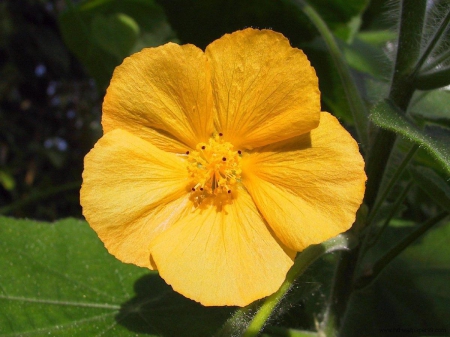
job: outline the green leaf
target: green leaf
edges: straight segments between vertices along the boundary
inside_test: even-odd
[[[294,0],[293,2],[311,21],[320,33],[326,45],[335,67],[340,77],[352,115],[358,136],[358,140],[362,145],[363,149],[368,147],[368,128],[369,126],[366,106],[361,96],[351,75],[349,68],[341,51],[338,46],[334,37],[327,25],[313,7],[304,0]]]
[[[347,62],[353,68],[361,72],[369,74],[375,78],[383,80],[389,76],[391,71],[390,61],[381,48],[376,45],[365,42],[357,35],[351,45],[344,44],[342,45]],[[382,37],[377,37],[375,31],[371,37],[372,39],[391,37],[383,31],[379,32]]]
[[[411,109],[411,115],[423,121],[430,122],[444,126],[450,127],[450,91],[446,90],[433,90],[431,91],[421,92],[417,95],[414,98]]]
[[[412,177],[419,186],[425,193],[429,195],[434,202],[439,205],[448,212],[450,212],[450,187],[448,182],[443,179],[433,170],[427,167],[414,167],[409,169]]]
[[[127,56],[137,40],[139,33],[139,27],[133,18],[121,13],[116,13],[108,16],[98,15],[94,17],[91,23],[91,29],[95,43],[111,54],[117,56],[118,59],[122,59]]]
[[[162,9],[152,0],[96,0],[94,1],[84,1],[75,6],[71,5],[68,10],[59,16],[59,24],[64,41],[85,67],[90,75],[95,78],[99,87],[105,89],[112,75],[114,68],[122,62],[123,58],[145,47],[156,46],[164,43],[174,38],[174,34],[167,22]]]
[[[317,11],[333,32],[340,38],[347,41],[352,39],[353,34],[358,31],[359,27],[360,16],[370,2],[366,0],[314,0],[312,1],[308,1]]]
[[[450,326],[450,313],[448,309],[450,306],[450,290],[448,286],[448,281],[450,277],[450,247],[447,242],[450,242],[450,223],[449,222],[433,230],[428,232],[420,243],[412,246],[403,254],[402,259],[405,263],[413,276],[415,285],[417,289],[423,292],[423,297],[427,299],[427,304],[432,306],[435,320],[441,322],[441,325],[445,325],[448,334]],[[440,325],[436,322],[435,328]],[[425,311],[426,307],[421,309]]]
[[[84,221],[69,219],[53,223],[46,223],[0,217],[0,306],[0,336],[151,336],[211,336],[222,324],[234,309],[205,307],[174,292],[156,273],[131,265],[122,263],[109,254],[95,234]]]
[[[365,31],[358,33],[358,38],[362,41],[373,46],[382,47],[384,47],[386,44],[388,42],[395,39],[397,35],[396,33],[389,30],[374,30],[370,31]]]
[[[433,61],[441,59],[441,56],[445,56],[448,51],[447,41],[445,41],[449,31],[450,17],[450,7],[448,4],[444,6],[440,6],[433,3],[430,7],[433,8],[428,11],[428,22],[433,22],[432,27],[437,26],[437,28],[427,42],[427,45],[418,62],[415,69],[415,73],[419,76],[414,78],[416,88],[422,90],[429,90],[446,86],[449,83],[450,67],[442,65],[440,66],[436,65],[436,69],[429,71],[422,71],[423,64],[426,64],[430,56],[434,53]],[[439,16],[446,12],[446,15],[440,20]],[[428,62],[428,66],[430,66],[433,62]],[[435,24],[439,21],[441,22],[437,25]]]
[[[341,234],[326,241],[320,244],[312,245],[297,255],[294,264],[286,275],[286,279],[281,286],[278,291],[266,298],[258,310],[242,336],[245,337],[253,337],[258,335],[263,328],[270,316],[272,316],[276,308],[284,298],[299,276],[301,276],[310,265],[323,255],[342,250],[349,250],[353,248],[357,245],[357,239],[351,234],[347,233],[345,234]],[[226,324],[230,324],[229,320]]]
[[[317,33],[307,20],[295,7],[290,0],[281,0],[277,1],[269,0],[233,0],[229,1],[217,0],[200,1],[196,0],[158,0],[159,5],[163,6],[170,23],[183,43],[191,43],[203,49],[210,43],[223,35],[246,27],[269,28],[282,33],[289,38],[292,45],[298,45],[312,39]]]
[[[317,31],[311,27],[308,21],[293,4],[291,0],[248,0],[244,1],[236,0],[227,1],[217,0],[200,1],[194,0],[158,0],[159,5],[163,6],[172,26],[177,32],[182,42],[192,43],[201,48],[205,48],[211,42],[225,34],[246,27],[269,28],[282,33],[289,38],[292,45],[297,46],[312,40],[317,35]],[[310,2],[316,9],[335,33],[345,40],[349,40],[359,28],[362,13],[369,2],[368,0],[315,0]]]
[[[386,268],[377,280],[370,286],[362,290],[357,291],[352,294],[340,333],[344,336],[350,337],[369,336],[392,336],[447,335],[450,330],[450,289],[447,282],[450,277],[450,247],[448,243],[450,239],[450,222],[447,222],[427,232],[417,243],[410,246]],[[390,229],[390,238],[397,236],[398,228]],[[424,329],[421,333],[414,332],[413,329]],[[366,266],[366,273],[370,273],[370,267]]]
[[[75,7],[59,16],[59,22],[60,30],[65,43],[78,59],[85,67],[90,76],[94,78],[100,88],[105,89],[109,83],[113,70],[121,61],[114,55],[109,53],[96,44],[89,29],[89,21],[84,17],[80,13]]]
[[[373,264],[370,272],[364,275],[357,280],[354,285],[356,289],[361,289],[365,287],[376,279],[379,275],[386,267],[390,263],[400,254],[407,248],[415,241],[427,231],[437,224],[447,216],[447,212],[443,212],[429,219],[415,228],[412,232],[405,236],[388,249],[386,253],[384,253],[382,257]],[[380,230],[386,229],[386,226]]]
[[[417,89],[422,90],[431,90],[440,88],[446,86],[450,84],[450,66],[440,69],[419,73],[415,80],[415,85]]]
[[[326,46],[321,39],[317,38],[306,46],[303,49],[310,59],[319,79],[327,79],[319,81],[319,87],[322,94],[321,98],[322,98],[324,104],[323,109],[333,114],[347,125],[354,126],[352,113],[343,87],[341,79],[332,59],[329,54]]]
[[[422,130],[420,129],[414,124],[392,104],[388,100],[384,100],[375,106],[372,110],[370,118],[377,126],[389,130],[409,139],[411,141],[428,150],[445,169],[450,174],[450,147],[448,146],[450,139],[450,131],[444,128],[434,126],[430,126]]]
[[[397,106],[406,111],[415,89],[411,79],[417,68],[417,63],[420,57],[423,29],[426,16],[427,4],[427,0],[415,0],[417,1],[401,0],[400,9],[399,37],[397,44],[397,49],[394,68],[389,97]]]

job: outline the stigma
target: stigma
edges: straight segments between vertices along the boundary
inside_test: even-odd
[[[224,141],[222,133],[216,133],[209,139],[208,143],[198,143],[195,151],[186,151],[188,165],[187,166],[188,173],[191,180],[190,185],[190,189],[193,197],[197,203],[201,203],[206,197],[213,197],[219,199],[226,197],[231,197],[237,186],[241,178],[241,166],[240,164],[242,152],[234,150],[234,146],[229,142]]]

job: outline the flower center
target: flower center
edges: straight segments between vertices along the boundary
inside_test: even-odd
[[[199,143],[196,147],[196,151],[186,152],[188,156],[188,171],[191,178],[192,190],[193,196],[199,204],[205,198],[209,196],[222,197],[231,195],[241,177],[240,158],[241,151],[235,151],[232,144],[223,140],[222,133],[212,135],[208,143]]]

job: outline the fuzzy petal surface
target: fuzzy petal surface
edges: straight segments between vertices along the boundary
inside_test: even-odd
[[[331,114],[323,112],[318,127],[309,133],[291,140],[261,148],[243,158],[243,183],[250,193],[258,208],[281,241],[294,250],[301,251],[310,245],[320,243],[349,229],[355,220],[355,214],[362,202],[365,189],[366,176],[364,170],[364,163],[356,142]]]
[[[244,306],[276,291],[284,280],[287,272],[292,265],[295,252],[288,249],[276,239],[246,191],[242,189],[237,191],[232,204],[227,204],[220,210],[214,204],[189,210],[173,225],[154,239],[151,244],[151,254],[162,278],[178,292],[207,306],[230,305]]]
[[[124,130],[116,129],[103,136],[85,158],[82,186],[80,196],[83,214],[90,225],[97,233],[110,253],[123,262],[131,263],[152,269],[149,259],[149,243],[156,234],[165,230],[171,223],[175,222],[188,201],[184,196],[188,196],[186,189],[187,180],[186,165],[182,160],[174,154],[162,151],[150,143],[135,136]]]
[[[150,142],[163,150],[183,153],[188,148],[194,148],[197,143],[206,141],[213,131],[212,98],[209,67],[203,51],[192,45],[185,45],[181,46],[173,43],[169,43],[155,48],[147,48],[125,59],[123,63],[115,69],[112,79],[103,103],[102,125],[105,133],[117,128],[124,129]]]
[[[273,143],[309,132],[318,125],[320,113],[320,95],[317,76],[306,56],[301,50],[291,47],[288,40],[281,34],[268,30],[245,29],[234,33],[225,35],[208,46],[205,53],[211,64],[211,72],[215,113],[214,119],[217,130],[223,133],[226,140],[234,144],[236,148],[254,148]]]

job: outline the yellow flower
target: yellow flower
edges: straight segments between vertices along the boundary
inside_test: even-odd
[[[162,278],[178,292],[205,305],[246,305],[276,291],[284,280],[296,254],[310,245],[322,242],[350,228],[363,198],[365,183],[364,163],[357,144],[333,116],[320,110],[320,95],[316,74],[303,52],[291,46],[285,37],[270,30],[245,29],[222,37],[209,45],[205,52],[192,45],[167,44],[156,48],[148,48],[127,58],[115,71],[104,100],[102,122],[104,134],[85,159],[81,200],[84,216],[111,253],[123,262],[158,270]]]

